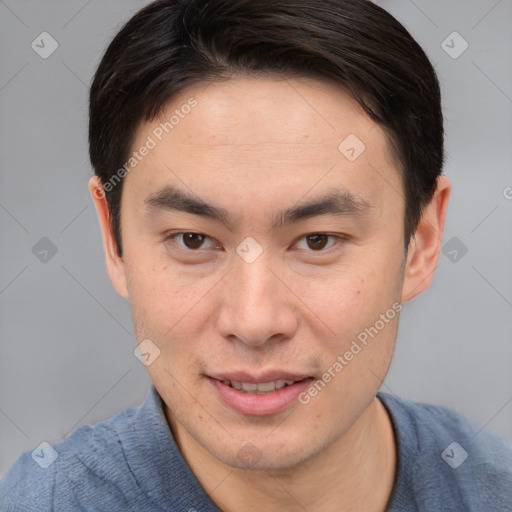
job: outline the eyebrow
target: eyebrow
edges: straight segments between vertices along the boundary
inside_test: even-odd
[[[327,193],[321,196],[279,212],[274,219],[273,228],[316,216],[323,215],[350,216],[361,216],[373,209],[372,205],[362,198],[345,189],[338,189]],[[209,203],[194,195],[171,185],[167,185],[145,198],[143,211],[146,218],[164,211],[180,211],[204,217],[221,222],[231,228],[234,220],[226,209]]]

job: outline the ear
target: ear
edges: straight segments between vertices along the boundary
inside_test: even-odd
[[[89,189],[95,204],[102,233],[104,247],[106,259],[106,265],[108,273],[113,284],[118,293],[125,298],[129,298],[126,281],[125,266],[122,258],[118,255],[115,240],[113,234],[107,199],[100,178],[95,175],[89,179]]]
[[[404,271],[404,278],[402,290],[402,301],[405,302],[415,297],[427,289],[431,282],[437,265],[442,245],[442,239],[446,215],[451,189],[450,180],[442,174],[437,181],[437,188],[431,201],[425,208],[419,221],[417,229],[409,244],[407,259]]]

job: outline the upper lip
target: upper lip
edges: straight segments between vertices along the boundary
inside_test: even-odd
[[[271,371],[256,373],[251,373],[240,371],[231,372],[213,373],[207,374],[208,377],[221,381],[231,381],[247,383],[257,383],[255,384],[270,382],[280,380],[290,380],[299,381],[312,376],[306,374],[286,371],[278,370]]]

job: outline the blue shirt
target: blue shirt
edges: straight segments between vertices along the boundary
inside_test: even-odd
[[[204,512],[219,511],[204,491],[178,450],[164,415],[163,401],[152,385],[145,400],[140,406],[127,409],[110,419],[92,426],[88,425],[80,427],[64,440],[21,455],[0,483],[0,511],[5,512],[85,511]],[[510,443],[482,429],[474,423],[448,408],[408,401],[386,393],[378,393],[379,398],[390,414],[397,441],[397,468],[394,487],[387,511],[512,512],[512,447]]]

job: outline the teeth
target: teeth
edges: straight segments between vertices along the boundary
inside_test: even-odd
[[[230,385],[235,389],[242,391],[246,393],[258,394],[262,394],[269,393],[281,389],[294,383],[294,380],[280,380],[262,383],[247,383],[236,381],[222,380],[223,384]]]
[[[242,387],[243,391],[248,392],[252,392],[257,390],[258,388],[258,384],[254,383],[242,383]]]
[[[273,382],[261,383],[257,384],[257,390],[260,392],[270,392],[275,390],[275,381],[271,381]]]
[[[275,383],[275,389],[277,390],[282,388],[288,383],[286,382],[291,382],[289,381],[281,380],[277,380]]]

